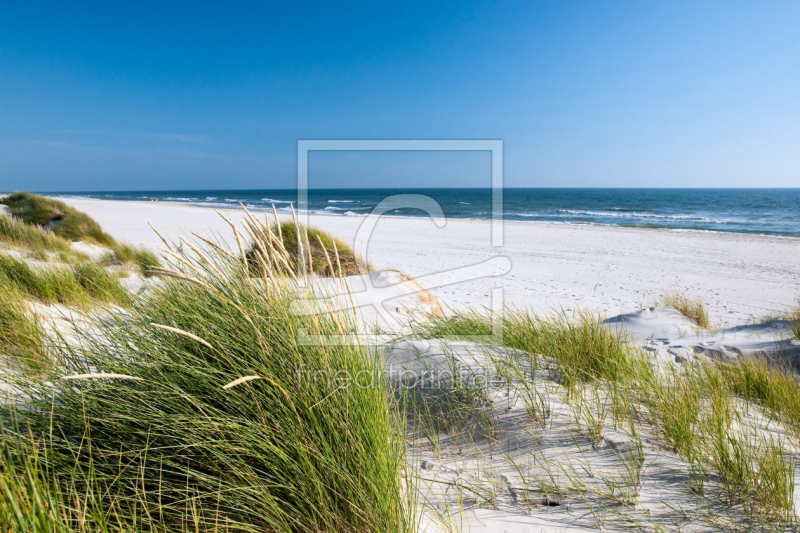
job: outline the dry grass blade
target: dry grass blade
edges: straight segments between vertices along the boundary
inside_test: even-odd
[[[143,381],[143,378],[128,375],[124,374],[112,373],[89,373],[85,374],[80,374],[60,377],[64,380],[73,380],[96,379],[126,379],[139,381]]]
[[[155,323],[151,323],[152,326],[180,335],[184,336],[202,344],[209,348],[213,350],[214,348],[211,344],[199,337],[195,335],[180,329],[168,326]]]
[[[197,238],[201,240],[210,246],[218,253],[226,256],[232,259],[238,259],[233,252],[226,248],[224,248],[211,240],[200,235],[193,231],[192,235]]]
[[[278,233],[278,239],[282,242],[283,239],[281,230],[281,226],[279,218],[274,204],[272,204],[272,209]]]
[[[190,241],[181,236],[180,240],[185,244],[199,257],[200,257],[207,266],[209,268],[221,279],[224,279],[222,272],[217,268],[212,260],[197,247],[193,245]]]
[[[190,282],[209,289],[210,291],[212,287],[206,283],[186,274],[172,270],[161,267],[157,267],[150,270],[157,274],[181,280]]]
[[[254,380],[261,379],[263,377],[256,375],[251,375],[247,376],[244,376],[230,382],[222,387],[222,389],[226,390],[237,386],[243,383]]]
[[[168,249],[173,250],[173,248],[169,241],[166,240],[153,225],[149,222],[147,223],[150,227],[156,234],[165,245]]]

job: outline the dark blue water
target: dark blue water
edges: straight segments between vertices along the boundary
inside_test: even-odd
[[[681,231],[711,231],[800,237],[800,189],[509,189],[504,190],[503,217],[507,220],[575,224],[597,224],[636,227],[662,228]],[[348,216],[367,215],[385,197],[397,194],[425,194],[439,202],[446,216],[452,218],[491,218],[491,189],[318,189],[309,191],[309,211],[313,214]],[[225,208],[236,208],[240,202],[250,209],[270,209],[273,204],[281,212],[288,212],[290,204],[297,204],[297,193],[293,190],[240,190],[96,192],[62,194],[68,196],[118,200],[170,201]],[[421,210],[401,209],[390,213],[395,216],[427,216]]]

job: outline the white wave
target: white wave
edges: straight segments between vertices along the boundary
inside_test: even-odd
[[[328,203],[354,203],[354,200],[328,200]]]
[[[620,218],[643,218],[673,220],[690,220],[706,222],[715,222],[711,219],[703,216],[686,214],[676,215],[666,215],[650,213],[636,212],[602,211],[578,210],[560,209],[559,213],[565,213],[569,215],[577,215]]]
[[[282,200],[267,198],[261,198],[261,201],[272,203],[280,203],[291,204],[294,202],[286,200]]]

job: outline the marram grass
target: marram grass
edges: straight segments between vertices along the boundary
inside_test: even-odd
[[[53,252],[60,253],[70,253],[70,248],[69,242],[56,235],[51,232],[46,231],[35,225],[29,225],[13,217],[0,215],[0,240],[6,244],[13,247],[21,247],[32,252],[39,253]]]
[[[672,307],[677,310],[685,316],[695,321],[700,328],[708,330],[711,326],[708,313],[702,302],[698,299],[692,299],[683,294],[675,292],[670,292],[663,296],[660,302],[664,306]]]
[[[39,267],[33,267],[24,260],[0,252],[0,282],[15,289],[26,297],[48,304],[58,303],[87,309],[94,304],[114,304],[124,306],[130,305],[130,298],[115,276],[100,266],[89,263],[77,263],[73,265],[46,265]]]
[[[328,314],[299,316],[291,312],[296,288],[272,275],[272,264],[263,264],[264,277],[253,279],[234,253],[172,251],[180,260],[160,273],[170,280],[115,324],[97,323],[95,335],[85,335],[77,343],[54,345],[54,355],[68,374],[127,375],[138,379],[62,379],[56,374],[20,385],[33,397],[32,406],[13,413],[18,427],[6,429],[7,440],[28,454],[33,446],[24,435],[40,435],[38,463],[49,475],[42,478],[52,494],[91,495],[91,506],[108,522],[125,524],[125,531],[277,531],[380,532],[413,530],[401,485],[401,469],[404,463],[403,430],[397,428],[380,359],[368,348],[343,344],[303,344],[303,334],[343,337],[347,318]],[[73,501],[52,499],[71,530],[109,528],[91,514],[81,518]],[[361,384],[344,386],[342,380],[357,376]],[[259,377],[224,388],[246,375]],[[92,475],[74,475],[76,466]],[[55,384],[51,390],[41,385],[45,379]]]
[[[157,255],[145,249],[139,248],[123,243],[116,243],[113,248],[114,258],[121,263],[130,267],[147,277],[152,276],[152,269],[162,265]]]
[[[343,277],[372,272],[373,268],[348,245],[339,239],[318,228],[305,226],[296,222],[288,221],[279,221],[275,214],[275,221],[271,223],[266,222],[262,223],[248,213],[250,217],[246,228],[252,243],[246,251],[242,250],[245,260],[254,274],[259,275],[259,256],[276,264],[277,271],[291,271],[295,273],[311,274],[327,277]]]
[[[424,338],[472,338],[479,334],[514,349],[507,353],[503,366],[539,368],[550,366],[550,375],[564,387],[566,401],[579,407],[584,387],[599,387],[610,393],[614,420],[635,417],[646,424],[678,455],[684,458],[692,468],[688,483],[699,497],[710,496],[707,479],[715,479],[715,491],[731,509],[742,509],[751,526],[770,529],[796,524],[793,506],[795,460],[785,440],[760,437],[747,419],[750,408],[743,410],[737,399],[745,400],[754,409],[764,409],[785,423],[796,434],[800,427],[800,388],[795,378],[786,370],[767,362],[743,359],[737,362],[714,364],[689,364],[657,368],[647,354],[601,323],[600,318],[587,313],[540,315],[511,309],[505,311],[500,327],[501,337],[493,337],[493,324],[487,316],[475,311],[461,311],[442,316],[432,316],[429,323],[417,326],[417,333]],[[530,372],[516,372],[514,378],[523,379]],[[734,430],[733,420],[740,422],[742,430]],[[537,409],[529,409],[534,419],[540,416]]]
[[[93,219],[86,214],[71,207],[60,201],[27,192],[15,192],[1,199],[0,203],[7,205],[12,214],[27,224],[42,227],[49,226],[55,235],[69,241],[87,241],[106,246],[111,246],[115,244],[114,238],[103,232],[100,225]]]
[[[0,278],[0,354],[13,360],[19,360],[35,362],[43,359],[45,355],[45,342],[42,330],[37,320],[31,312],[23,294],[14,286]]]

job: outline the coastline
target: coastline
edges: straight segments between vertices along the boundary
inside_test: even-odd
[[[783,312],[796,304],[800,293],[800,266],[792,259],[800,256],[800,239],[772,236],[700,231],[680,231],[651,228],[517,221],[504,221],[504,247],[491,247],[489,219],[451,219],[440,229],[429,218],[389,217],[380,220],[369,242],[369,260],[379,268],[402,270],[416,278],[481,262],[503,254],[511,260],[511,270],[505,276],[479,279],[431,289],[446,305],[479,307],[491,305],[490,292],[493,287],[503,287],[505,304],[544,312],[556,308],[593,310],[609,316],[629,312],[651,304],[665,292],[676,289],[705,301],[714,324],[728,326]],[[146,223],[151,222],[166,237],[212,232],[227,240],[230,228],[211,208],[181,202],[147,202],[66,198],[59,199],[91,215],[109,233],[137,245],[157,249],[161,241]],[[352,244],[363,217],[311,215],[309,221]],[[236,223],[244,217],[242,210],[226,210]]]

